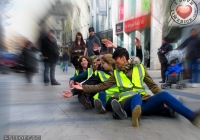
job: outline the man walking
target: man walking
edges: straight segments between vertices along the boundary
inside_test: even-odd
[[[94,34],[94,28],[92,27],[89,28],[89,33],[90,35],[86,41],[86,47],[84,52],[84,56],[86,56],[87,53],[89,57],[96,55],[100,55],[101,46],[99,38]]]
[[[172,50],[172,46],[168,43],[168,38],[166,37],[164,37],[162,41],[162,45],[158,50],[158,54],[157,52],[159,60],[161,64],[161,73],[162,81],[159,81],[159,83],[164,83],[166,78],[165,73],[168,67],[168,62],[165,56],[165,54]]]
[[[51,79],[51,84],[54,85],[60,85],[60,83],[56,81],[55,76],[55,72],[56,62],[58,61],[59,53],[57,43],[55,38],[54,37],[54,32],[55,34],[54,30],[50,30],[48,34],[42,41],[42,52],[44,60],[44,68],[45,66],[44,73],[44,82],[46,86],[48,86]],[[49,78],[49,69],[50,71],[50,81]]]
[[[67,71],[66,72],[69,70],[68,69],[68,64],[69,56],[67,52],[65,51],[62,57],[63,65],[63,72]]]
[[[200,61],[200,38],[198,36],[198,30],[197,28],[193,28],[190,32],[190,37],[187,38],[177,49],[177,50],[181,50],[186,48],[186,54],[185,59],[188,64],[188,68],[190,76],[190,80],[189,81],[191,85],[191,87],[198,87],[198,76],[199,74],[198,69]]]

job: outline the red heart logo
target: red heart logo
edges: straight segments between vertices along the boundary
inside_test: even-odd
[[[190,16],[190,15],[192,12],[192,7],[189,5],[184,6],[180,5],[178,7],[177,5],[176,11],[178,15],[184,19],[185,19]]]

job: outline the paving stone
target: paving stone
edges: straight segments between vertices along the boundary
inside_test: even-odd
[[[142,116],[140,120],[138,128],[131,125],[131,116],[124,120],[117,120],[112,118],[112,113],[108,111],[106,114],[99,114],[96,109],[88,110],[83,107],[78,101],[76,96],[65,100],[62,96],[63,92],[62,91],[68,88],[68,79],[75,73],[63,73],[59,66],[56,70],[56,78],[63,85],[57,86],[44,86],[42,82],[42,73],[34,75],[34,83],[30,84],[27,84],[24,77],[21,76],[24,74],[11,73],[11,75],[3,76],[7,82],[3,83],[0,78],[0,91],[5,91],[0,93],[1,96],[0,101],[0,118],[3,122],[1,120],[0,135],[10,134],[15,135],[41,135],[43,140],[110,140],[134,140],[176,140],[200,140],[200,129],[194,126],[186,119],[181,116],[176,119],[167,117],[155,116]],[[198,92],[200,89],[189,88],[181,91],[176,89],[172,89],[168,90],[173,96],[182,95],[184,99],[184,104],[193,110],[200,108],[200,96]],[[150,71],[150,75],[152,75],[157,84],[160,79],[156,77],[160,72]],[[69,67],[70,71],[74,71],[73,67]],[[9,82],[10,79],[15,79]]]

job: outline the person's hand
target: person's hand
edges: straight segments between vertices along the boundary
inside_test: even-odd
[[[97,43],[93,43],[93,51],[98,51],[100,49],[100,45],[99,47]]]
[[[106,47],[111,48],[115,45],[110,41],[109,40],[105,40],[101,42],[106,46]]]
[[[44,59],[48,59],[48,57],[43,57]]]
[[[165,53],[166,52],[162,50],[161,53]]]
[[[75,50],[75,52],[78,52],[78,50]]]
[[[198,61],[196,62],[200,62],[200,58],[196,60]]]
[[[82,85],[80,83],[76,82],[77,85],[73,84],[72,83],[72,88],[78,89],[79,90],[83,90]]]
[[[72,79],[69,83],[70,88],[72,88],[73,84],[74,86],[74,81]]]
[[[64,94],[62,96],[66,98],[69,98],[73,96],[72,92],[68,90],[63,91]]]

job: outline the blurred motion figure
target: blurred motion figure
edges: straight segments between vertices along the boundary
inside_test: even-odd
[[[32,83],[32,79],[35,73],[38,73],[38,65],[39,67],[37,55],[38,51],[36,47],[34,47],[33,43],[29,41],[28,40],[25,44],[25,46],[22,52],[22,53],[24,57],[24,61],[26,72],[26,77],[29,83]]]

